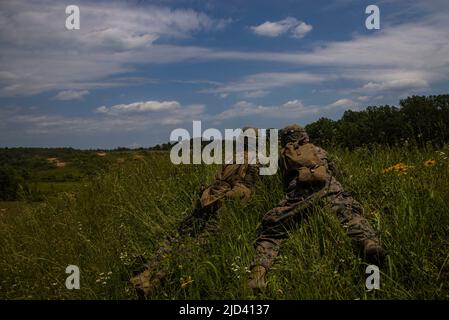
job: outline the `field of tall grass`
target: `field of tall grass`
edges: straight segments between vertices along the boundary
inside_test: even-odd
[[[245,208],[231,201],[222,209],[216,232],[203,236],[200,240],[189,238],[176,247],[163,266],[169,273],[165,283],[149,298],[156,299],[449,299],[449,158],[449,149],[378,148],[351,151],[334,150],[330,153],[338,169],[337,178],[365,207],[367,216],[380,235],[382,243],[389,254],[381,272],[381,289],[368,292],[365,288],[365,264],[354,251],[349,240],[333,213],[317,207],[307,221],[292,232],[282,249],[282,253],[268,276],[268,287],[264,292],[254,293],[246,287],[248,267],[254,255],[254,243],[262,216],[283,197],[280,176],[264,177],[257,185],[254,197]],[[127,163],[80,185],[75,192],[63,192],[39,205],[25,206],[20,212],[0,215],[0,299],[135,299],[136,295],[128,280],[135,269],[156,250],[163,237],[174,232],[179,222],[193,207],[200,186],[211,182],[217,167],[202,165],[171,165],[168,153],[154,152],[139,161]],[[68,290],[65,286],[67,265],[76,265],[80,268],[81,286],[79,290]]]

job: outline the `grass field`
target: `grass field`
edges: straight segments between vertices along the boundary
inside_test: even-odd
[[[282,250],[282,254],[268,276],[268,287],[266,292],[255,294],[246,288],[247,268],[254,255],[253,245],[262,216],[283,197],[280,176],[265,177],[257,186],[255,195],[245,209],[230,201],[222,211],[217,231],[200,243],[195,239],[188,239],[174,251],[163,267],[170,271],[165,283],[151,298],[158,299],[449,299],[449,171],[448,149],[432,150],[375,148],[330,152],[339,170],[338,177],[346,188],[365,206],[367,216],[380,235],[381,240],[389,254],[381,275],[381,289],[369,292],[365,290],[364,262],[354,253],[350,241],[331,212],[316,207],[313,215],[292,233]],[[0,299],[133,299],[137,297],[128,281],[133,269],[139,266],[141,259],[151,257],[163,236],[172,233],[180,220],[191,210],[200,185],[212,181],[216,167],[201,165],[173,166],[167,153],[148,153],[143,161],[127,162],[51,198],[38,205],[24,205],[18,210],[0,212]],[[71,264],[79,266],[81,273],[81,290],[65,289],[65,268]]]

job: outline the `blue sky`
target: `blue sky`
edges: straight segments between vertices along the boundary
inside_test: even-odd
[[[397,104],[401,98],[414,94],[433,94],[448,93],[449,71],[449,7],[444,0],[418,1],[393,0],[375,1],[234,1],[163,0],[159,1],[66,1],[57,0],[14,1],[4,0],[0,5],[0,146],[68,146],[80,148],[102,148],[150,146],[168,141],[170,133],[174,128],[185,128],[191,131],[192,120],[202,120],[204,128],[237,128],[248,125],[265,128],[282,127],[291,123],[307,124],[321,117],[339,118],[346,109],[358,110],[370,105]],[[65,7],[70,4],[78,4],[81,14],[81,29],[69,31],[65,29]],[[378,5],[381,12],[381,30],[367,30],[365,26],[365,8],[370,4]]]

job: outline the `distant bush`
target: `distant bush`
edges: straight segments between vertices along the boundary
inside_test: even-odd
[[[16,170],[9,166],[2,165],[4,166],[0,166],[0,200],[9,201],[16,200],[18,195],[21,183],[23,183],[23,180]]]
[[[335,146],[353,149],[359,147],[373,145],[383,145],[391,146],[411,143],[421,145],[429,143],[439,146],[449,142],[449,95],[440,95],[436,96],[414,96],[401,100],[398,107],[386,105],[382,106],[370,106],[362,111],[346,110],[339,121],[323,118],[306,126],[307,131],[314,143],[325,146]]]

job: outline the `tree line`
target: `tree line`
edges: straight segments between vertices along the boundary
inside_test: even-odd
[[[321,118],[305,127],[311,139],[315,144],[327,147],[335,147],[352,149],[372,145],[383,145],[388,146],[412,144],[421,146],[428,144],[439,146],[449,143],[449,94],[445,95],[421,96],[411,96],[399,101],[399,106],[370,106],[361,111],[346,110],[340,120],[334,120],[327,118]],[[37,178],[38,172],[51,172],[53,167],[45,158],[56,157],[69,162],[79,171],[79,176],[89,176],[110,165],[109,161],[96,156],[93,150],[87,151],[68,148],[0,148],[0,200],[15,200],[21,188],[26,187],[26,182]],[[165,143],[147,149],[155,151],[170,150],[173,144]],[[66,176],[71,173],[61,178],[65,181],[79,179],[78,174],[73,177]],[[202,141],[202,147],[209,141]],[[115,151],[127,151],[119,148]],[[60,172],[60,176],[64,173]]]
[[[317,121],[307,125],[305,128],[314,143],[327,147],[338,147],[352,149],[359,147],[377,144],[390,146],[412,144],[420,145],[431,144],[439,146],[449,142],[449,95],[433,95],[431,96],[413,96],[400,100],[399,106],[370,106],[361,111],[346,110],[340,120],[334,120],[326,118],[321,118]]]

